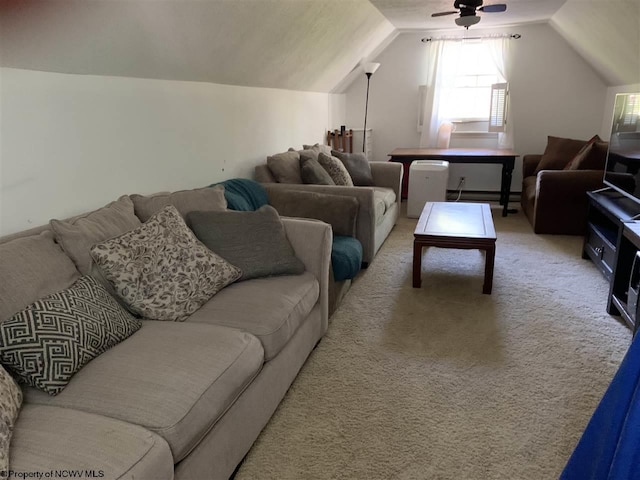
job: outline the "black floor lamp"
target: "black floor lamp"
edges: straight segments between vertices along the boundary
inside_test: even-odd
[[[362,150],[364,154],[365,152],[366,128],[367,120],[368,106],[369,86],[371,77],[380,66],[380,63],[369,62],[363,65],[363,69],[367,77],[366,101],[365,104],[364,129],[363,127],[363,148]]]

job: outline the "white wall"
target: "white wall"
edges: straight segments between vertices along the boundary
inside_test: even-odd
[[[329,122],[329,94],[221,85],[205,83],[59,74],[4,68],[0,72],[0,235],[46,223],[51,217],[62,218],[99,207],[125,193],[148,193],[197,187],[237,176],[252,177],[254,166],[265,161],[268,154],[284,151],[291,146],[301,148],[302,143],[322,142]]]
[[[542,153],[546,145],[547,135],[587,139],[600,131],[607,90],[602,78],[548,24],[535,24],[504,30],[511,33],[520,33],[522,38],[511,43],[514,76],[510,80],[511,106],[514,117],[515,149],[519,154]],[[430,35],[423,33],[405,33],[400,35],[374,60],[382,64],[371,80],[368,125],[373,129],[374,161],[386,161],[388,153],[398,147],[418,147],[420,138],[416,126],[418,111],[418,85],[426,83],[427,56],[428,46],[419,40]],[[459,175],[467,176],[466,189],[499,191],[499,166],[469,166],[457,165],[451,167],[450,188],[455,187]],[[364,110],[366,78],[363,74],[346,89],[347,127],[359,126]],[[521,191],[521,161],[518,161],[512,184],[512,191]],[[474,30],[474,34],[499,31]],[[456,146],[454,138],[451,146]]]

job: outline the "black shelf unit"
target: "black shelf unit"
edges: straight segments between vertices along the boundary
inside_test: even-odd
[[[610,286],[607,304],[607,312],[613,315],[620,316],[626,325],[635,330],[635,315],[631,314],[628,305],[628,291],[633,261],[640,248],[640,223],[633,220],[640,215],[640,204],[627,197],[612,190],[588,192],[589,204],[587,216],[587,229],[583,250],[583,258],[590,258],[609,281]]]

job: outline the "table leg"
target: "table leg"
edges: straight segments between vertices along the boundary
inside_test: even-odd
[[[485,273],[483,289],[483,294],[491,294],[492,290],[493,274],[494,269],[495,251],[495,244],[485,249],[486,253],[485,264]]]
[[[421,288],[421,265],[423,244],[414,239],[413,264],[413,288]]]
[[[509,164],[503,162],[501,185],[501,205],[503,205],[503,211],[502,216],[506,218],[508,211],[508,206],[510,194],[510,190],[512,178],[513,165]]]

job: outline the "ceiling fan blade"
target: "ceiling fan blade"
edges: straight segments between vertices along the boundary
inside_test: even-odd
[[[453,14],[457,14],[460,12],[456,11],[446,11],[448,12],[443,12],[435,13],[430,16],[435,17],[437,17],[449,15]]]
[[[508,5],[504,4],[494,4],[492,5],[486,5],[478,8],[477,10],[488,13],[502,12],[506,11]]]

